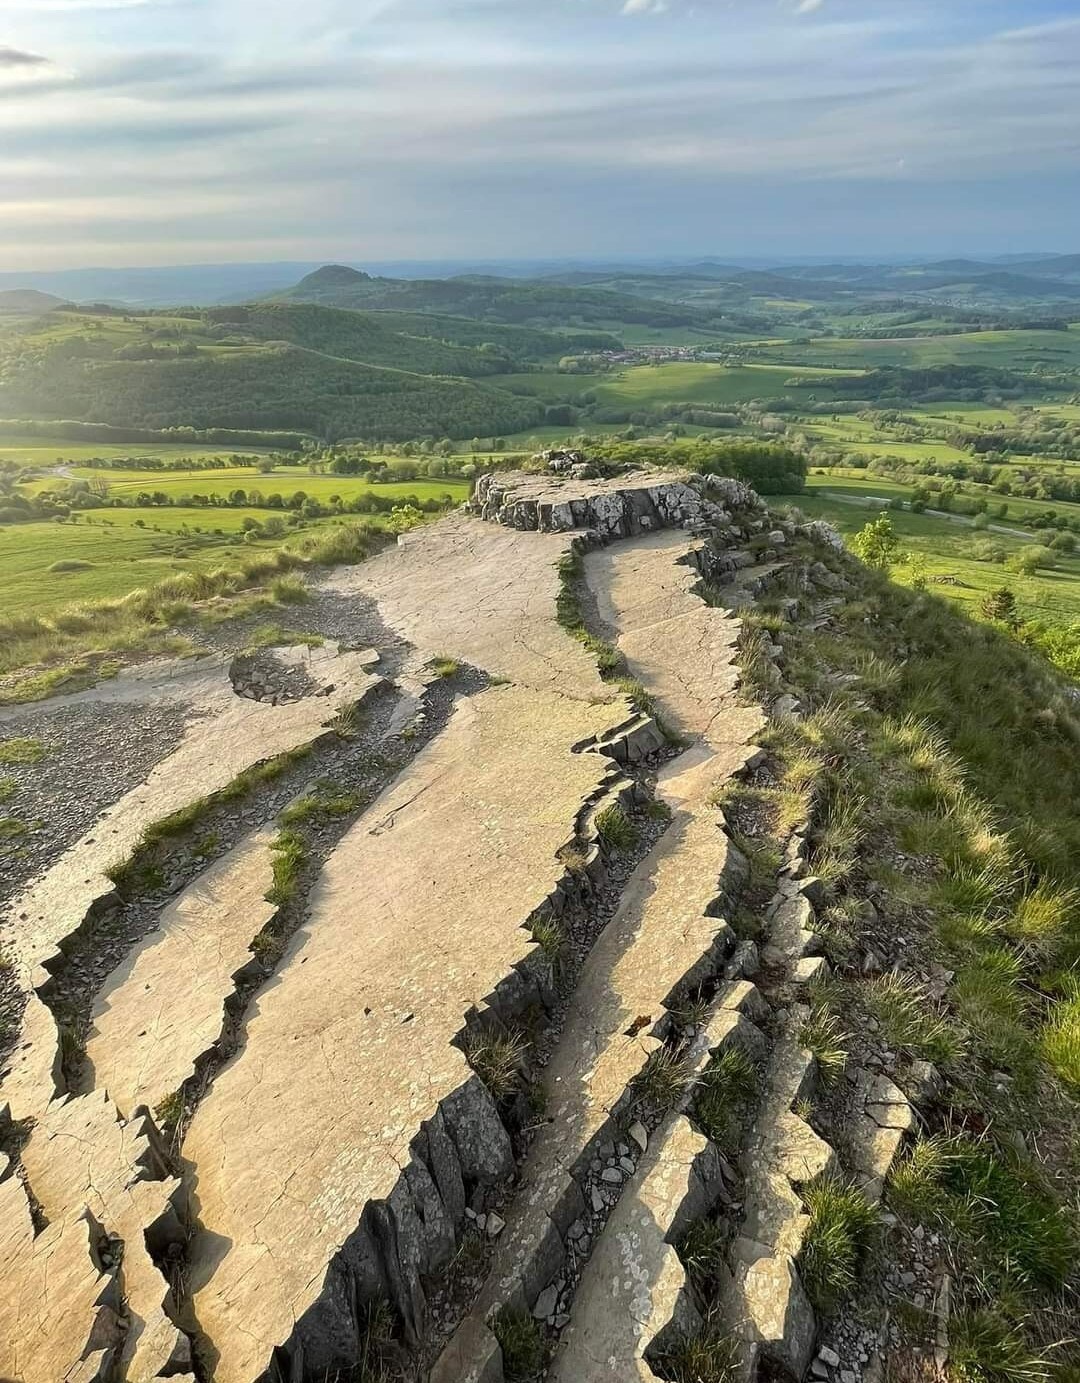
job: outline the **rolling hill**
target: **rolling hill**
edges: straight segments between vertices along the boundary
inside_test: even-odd
[[[23,315],[44,313],[66,305],[64,300],[51,294],[30,288],[0,290],[0,313],[7,313]]]
[[[446,314],[502,324],[569,327],[625,324],[674,327],[708,323],[710,316],[695,309],[601,289],[563,284],[553,281],[512,280],[479,276],[422,280],[378,278],[342,265],[327,265],[302,279],[292,288],[272,296],[274,301],[315,303],[335,307],[367,310]]]
[[[428,435],[458,438],[523,430],[543,420],[542,403],[472,382],[519,367],[499,343],[460,345],[395,329],[408,321],[309,305],[261,304],[139,316],[68,309],[50,313],[6,336],[0,356],[0,415],[15,419],[60,419],[145,429],[181,428],[294,429],[328,439],[355,436],[393,440]],[[556,355],[566,351],[566,340],[528,332],[516,348]]]

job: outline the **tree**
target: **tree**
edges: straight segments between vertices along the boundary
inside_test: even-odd
[[[1026,575],[1034,575],[1041,570],[1051,569],[1056,566],[1056,555],[1048,548],[1040,545],[1026,546],[1014,555],[1007,564],[1011,570]]]
[[[1014,630],[1019,627],[1020,619],[1016,606],[1016,598],[1014,593],[1009,587],[1001,587],[990,593],[983,601],[981,605],[982,614],[988,619],[1001,623]]]
[[[853,549],[863,562],[872,569],[887,573],[901,557],[900,545],[893,528],[892,522],[887,513],[882,513],[856,534],[852,542]]]

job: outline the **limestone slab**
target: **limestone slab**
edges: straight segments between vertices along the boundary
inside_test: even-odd
[[[235,991],[234,975],[251,960],[250,941],[274,916],[277,908],[264,898],[273,880],[272,833],[260,830],[215,862],[162,913],[159,925],[105,981],[94,1005],[86,1055],[86,1087],[106,1089],[121,1111],[129,1116],[141,1103],[153,1109],[165,1095],[175,1092],[192,1072],[197,1058],[209,1050],[220,1034],[226,998]]]
[[[594,658],[556,622],[555,603],[560,587],[556,563],[569,551],[570,539],[564,535],[535,533],[523,535],[458,514],[404,536],[396,547],[361,565],[340,570],[327,581],[330,591],[373,597],[386,624],[428,654],[449,656],[531,687],[581,699],[611,699],[612,689],[599,679]]]
[[[459,703],[447,727],[347,833],[326,865],[313,896],[309,923],[296,934],[275,979],[254,1002],[243,1048],[219,1076],[194,1116],[182,1150],[191,1170],[193,1208],[203,1229],[190,1244],[194,1312],[216,1361],[215,1383],[251,1383],[319,1295],[328,1266],[357,1226],[366,1205],[389,1198],[409,1157],[409,1141],[445,1100],[471,1079],[463,1054],[452,1043],[467,1010],[480,1003],[534,948],[523,922],[548,896],[564,872],[555,852],[568,840],[577,810],[602,784],[609,765],[598,755],[570,753],[570,747],[609,725],[612,709],[502,686]]]
[[[54,1101],[38,1120],[21,1155],[28,1182],[49,1221],[74,1233],[88,1215],[106,1236],[122,1241],[123,1250],[117,1286],[126,1322],[118,1375],[128,1383],[150,1383],[172,1357],[182,1337],[165,1310],[167,1285],[151,1256],[146,1237],[161,1222],[175,1223],[171,1202],[180,1181],[168,1175],[150,1126],[144,1119],[124,1120],[103,1091],[91,1095]],[[8,1274],[18,1266],[9,1262],[3,1269],[5,1286]],[[177,1228],[160,1232],[178,1236]]]
[[[678,531],[665,531],[613,545],[585,554],[585,574],[602,622],[615,632],[617,646],[627,659],[630,672],[656,698],[664,724],[685,739],[698,742],[699,760],[745,743],[764,725],[760,710],[738,704],[734,695],[739,679],[734,652],[742,623],[726,611],[705,605],[694,589],[701,577],[688,559],[701,543]],[[688,762],[679,772],[685,774],[693,766]]]
[[[686,1275],[673,1244],[688,1226],[708,1210],[707,1178],[697,1165],[715,1156],[707,1140],[680,1115],[670,1115],[651,1138],[649,1147],[603,1230],[580,1279],[569,1324],[548,1375],[550,1383],[620,1383],[629,1378],[654,1378],[643,1357],[651,1343],[664,1328],[693,1320],[693,1310],[685,1296]]]
[[[84,1370],[82,1362],[97,1353],[99,1362],[107,1362],[119,1340],[112,1279],[100,1270],[92,1256],[90,1226],[85,1219],[57,1221],[36,1237],[25,1191],[17,1176],[11,1171],[0,1182],[0,1261],[4,1276],[0,1288],[0,1376],[8,1383],[82,1383],[101,1375]]]

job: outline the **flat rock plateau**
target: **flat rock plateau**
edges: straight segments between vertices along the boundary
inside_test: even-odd
[[[40,795],[75,802],[0,896],[14,1035],[0,1061],[0,1378],[16,1383],[324,1383],[336,1379],[495,1383],[515,1378],[506,1322],[543,1340],[546,1376],[561,1383],[656,1378],[665,1339],[702,1322],[676,1245],[724,1197],[725,1161],[678,1099],[658,1111],[637,1096],[677,1037],[699,1070],[733,1045],[754,1054],[767,1087],[753,1136],[757,1171],[745,1186],[756,1229],[744,1228],[727,1273],[731,1322],[749,1370],[761,1353],[793,1371],[806,1365],[814,1327],[793,1266],[805,1217],[791,1186],[797,1158],[827,1170],[833,1153],[793,1113],[808,1078],[797,1047],[777,1039],[750,955],[729,924],[747,864],[724,827],[723,786],[755,762],[764,713],[738,685],[739,609],[780,570],[796,525],[777,526],[745,485],[671,471],[641,471],[592,479],[504,472],[482,478],[465,510],[413,531],[370,561],[326,576],[309,609],[333,612],[325,644],[142,667],[78,695],[3,712],[0,736],[39,736],[49,749],[37,770]],[[810,906],[794,877],[775,905],[775,943],[794,976],[812,970]]]

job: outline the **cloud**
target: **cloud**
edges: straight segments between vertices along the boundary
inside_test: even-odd
[[[38,54],[6,46],[0,45],[0,68],[12,68],[37,66],[47,63],[48,59]]]
[[[622,10],[623,15],[661,14],[665,12],[668,7],[667,0],[625,0]]]
[[[825,0],[800,0],[796,10],[796,14],[808,14],[813,13],[823,8]]]

